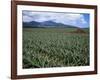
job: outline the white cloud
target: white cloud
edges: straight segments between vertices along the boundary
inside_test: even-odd
[[[25,16],[24,14],[23,19],[24,22],[28,22],[32,21],[32,18],[28,16]]]
[[[74,24],[74,25],[78,23],[81,24],[79,23],[84,24],[88,23],[86,22],[83,15],[81,14],[65,14],[64,17],[63,17],[59,20],[63,22],[63,23]],[[65,19],[64,21],[62,20]]]

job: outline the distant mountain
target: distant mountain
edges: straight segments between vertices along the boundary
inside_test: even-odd
[[[33,21],[31,22],[23,22],[23,27],[27,28],[28,27],[37,27],[41,24],[39,22]]]
[[[23,27],[26,28],[40,28],[40,27],[44,28],[49,27],[47,28],[52,27],[52,28],[55,27],[64,27],[75,28],[75,26],[67,25],[61,23],[57,23],[52,21],[48,21],[40,22],[32,21],[30,22],[23,22]]]
[[[50,27],[48,26],[52,27],[65,26],[66,26],[66,25],[59,23],[58,23],[51,21],[43,21],[45,22],[41,22],[41,26],[45,26]]]

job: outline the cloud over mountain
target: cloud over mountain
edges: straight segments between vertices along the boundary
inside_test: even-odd
[[[65,12],[61,13],[57,12],[40,12],[28,11],[24,11],[22,12],[23,16],[23,22],[29,22],[34,21],[38,22],[51,21],[58,23],[61,23],[67,25],[71,25],[80,27],[84,28],[82,27],[89,27],[89,14],[85,14],[75,13],[69,13]]]

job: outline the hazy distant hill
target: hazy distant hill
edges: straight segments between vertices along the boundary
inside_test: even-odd
[[[37,28],[44,27],[42,28],[51,27],[53,28],[54,27],[64,27],[75,28],[75,26],[67,25],[61,23],[57,23],[52,21],[48,21],[40,22],[33,21],[29,22],[23,22],[23,27],[26,28]]]

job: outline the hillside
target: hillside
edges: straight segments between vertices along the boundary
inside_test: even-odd
[[[40,27],[45,28],[50,28],[48,27],[52,28],[57,27],[70,28],[76,28],[76,26],[68,25],[67,25],[61,23],[57,23],[52,21],[48,21],[40,22],[32,21],[30,22],[23,22],[23,27],[26,28],[42,28]]]

